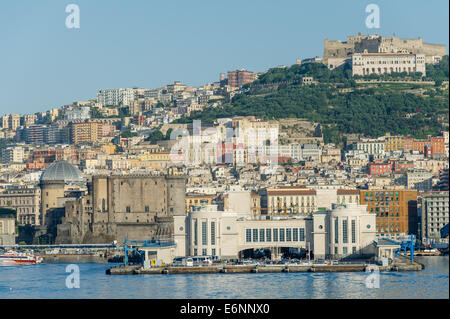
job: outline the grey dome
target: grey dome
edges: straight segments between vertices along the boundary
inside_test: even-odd
[[[40,181],[59,181],[63,180],[67,184],[77,184],[84,183],[84,179],[82,174],[78,168],[71,164],[65,161],[57,161],[48,166],[44,171],[41,176]]]

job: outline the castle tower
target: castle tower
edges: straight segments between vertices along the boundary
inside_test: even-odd
[[[58,207],[57,200],[59,198],[64,197],[64,187],[65,185],[64,180],[57,180],[49,181],[41,180],[40,184],[41,190],[41,212],[40,221],[42,226],[47,226],[46,221],[47,213],[50,209]]]
[[[81,172],[76,167],[65,161],[57,161],[48,166],[42,174],[40,179],[41,195],[41,215],[40,217],[42,226],[48,226],[45,222],[48,211],[53,208],[58,208],[58,198],[64,197],[64,193],[65,185],[80,185],[84,184],[84,179]]]

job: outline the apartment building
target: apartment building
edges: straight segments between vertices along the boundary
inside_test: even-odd
[[[245,69],[242,69],[234,71],[229,71],[228,74],[228,85],[232,87],[241,87],[246,84],[249,83],[253,82],[257,77],[256,73],[244,70]]]
[[[193,206],[206,205],[212,205],[215,195],[209,194],[198,193],[194,193],[190,192],[191,193],[187,193],[185,198],[186,204],[186,212],[192,211],[191,210]]]
[[[35,114],[27,114],[23,116],[23,123],[25,127],[31,126],[32,125],[36,123],[37,119],[37,115]]]
[[[403,150],[404,137],[402,136],[385,136],[385,144],[384,148],[385,152],[392,152],[400,150]]]
[[[69,107],[66,111],[64,116],[66,121],[82,121],[86,120],[90,118],[90,108],[88,107],[80,107],[74,106],[76,107]]]
[[[17,114],[8,114],[2,117],[2,128],[4,129],[8,129],[14,131],[21,125],[21,115]]]
[[[18,146],[12,146],[6,148],[2,150],[2,163],[23,163],[24,159],[24,150],[22,147]]]
[[[373,140],[365,139],[367,140],[362,140],[358,141],[355,145],[356,149],[364,152],[370,155],[384,155],[385,153],[385,141],[383,140]]]
[[[17,222],[21,225],[40,225],[40,214],[41,192],[39,187],[30,188],[26,187],[19,187],[5,190],[2,192],[0,192],[0,207],[16,210],[16,214]]]
[[[409,138],[404,138],[404,151],[417,151],[422,154],[425,154],[426,158],[432,156],[436,154],[444,155],[446,153],[445,144],[445,137],[431,137],[431,136],[427,139],[422,139],[424,140]]]
[[[110,124],[99,122],[82,122],[78,123],[70,123],[70,140],[72,144],[89,143],[94,143],[99,141],[102,137],[107,136],[114,130],[114,127]]]
[[[433,191],[427,193],[422,196],[422,238],[433,239],[440,239],[441,236],[440,231],[443,227],[449,223],[449,191]]]
[[[135,97],[135,90],[131,88],[118,88],[114,89],[104,89],[100,90],[97,94],[97,102],[104,106],[129,106],[131,101],[133,101]]]
[[[433,186],[433,174],[425,170],[411,170],[406,173],[406,185],[408,189],[414,189],[418,191],[423,192],[431,191]]]
[[[377,226],[377,233],[386,236],[414,233],[417,234],[417,202],[418,194],[416,190],[381,189],[377,190],[371,189],[373,190],[360,190],[360,205],[367,205],[369,212],[376,214]]]
[[[289,214],[287,213],[307,215],[317,210],[317,199],[316,190],[293,186],[281,186],[277,187],[270,187],[262,191],[262,207],[267,207],[267,215],[282,214]]]

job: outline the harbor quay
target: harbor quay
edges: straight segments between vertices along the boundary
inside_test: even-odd
[[[145,268],[139,265],[134,265],[115,267],[106,270],[106,275],[117,275],[170,274],[194,274],[227,273],[231,274],[236,273],[281,273],[310,272],[368,272],[374,268],[375,264],[360,263],[362,264],[342,264],[334,265],[320,264],[298,265],[227,265],[201,266],[192,267],[178,266],[156,267]],[[415,261],[404,259],[385,266],[380,265],[376,266],[378,271],[421,271],[425,266]]]

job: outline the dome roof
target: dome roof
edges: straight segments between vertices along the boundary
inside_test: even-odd
[[[40,181],[59,181],[63,180],[67,184],[76,184],[83,183],[84,179],[82,174],[78,168],[71,164],[65,161],[57,161],[48,166],[44,171],[41,176]]]

